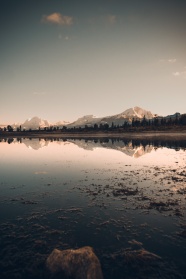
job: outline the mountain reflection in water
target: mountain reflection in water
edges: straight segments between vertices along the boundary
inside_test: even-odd
[[[186,257],[186,157],[186,142],[173,140],[166,141],[155,139],[148,140],[128,139],[73,139],[51,138],[43,139],[33,138],[0,139],[0,193],[0,233],[1,237],[0,246],[0,278],[7,279],[48,279],[45,273],[45,264],[47,258],[54,248],[61,250],[80,248],[84,246],[92,246],[101,263],[104,279],[135,279],[139,278],[150,279],[186,279],[185,261]]]
[[[45,139],[31,138],[19,138],[15,139],[9,138],[7,139],[1,139],[0,142],[6,142],[9,144],[14,143],[22,143],[27,147],[31,149],[38,150],[42,148],[46,147],[53,142],[60,144],[68,143],[72,143],[83,149],[92,151],[97,148],[103,148],[117,150],[131,157],[138,158],[146,154],[151,152],[151,151],[161,147],[165,147],[177,150],[186,150],[186,140],[171,140],[167,141],[161,140],[141,140],[133,139],[129,140],[123,139],[124,140],[118,139],[108,139],[110,138],[102,139],[77,139],[49,138]]]

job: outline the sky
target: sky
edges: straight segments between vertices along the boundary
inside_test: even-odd
[[[15,122],[23,122],[29,117],[38,116],[51,122],[60,121],[73,121],[82,116],[90,114],[101,117],[120,113],[131,107],[138,106],[160,115],[172,114],[176,112],[186,113],[186,0],[70,0],[0,0],[0,124],[11,124]]]

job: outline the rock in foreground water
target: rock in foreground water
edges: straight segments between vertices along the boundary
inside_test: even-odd
[[[75,250],[71,249],[66,250],[62,250],[54,249],[47,259],[46,264],[47,268],[50,272],[51,278],[62,278],[85,279],[103,279],[103,277],[100,263],[92,248],[88,246]]]

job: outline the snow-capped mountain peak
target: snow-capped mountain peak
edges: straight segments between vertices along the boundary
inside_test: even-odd
[[[79,126],[84,127],[85,125],[90,126],[91,126],[100,121],[103,118],[98,118],[93,115],[86,115],[82,117],[77,119],[77,120],[73,122],[66,126],[71,127],[77,127]]]
[[[151,112],[141,108],[137,106],[134,106],[136,107],[130,108],[126,110],[120,114],[116,115],[119,116],[116,118],[121,118],[121,117],[125,118],[129,118],[131,121],[131,118],[138,118],[142,119],[145,115],[146,119],[150,119],[154,118],[155,115],[151,113]]]
[[[52,127],[50,126],[56,127],[63,128],[63,126],[67,126],[69,128],[77,127],[94,126],[96,123],[97,125],[104,124],[108,124],[110,127],[112,124],[117,125],[123,125],[125,121],[131,123],[133,118],[136,119],[141,119],[145,116],[146,119],[152,119],[157,116],[157,115],[150,112],[137,106],[134,107],[128,109],[119,114],[103,117],[96,117],[93,115],[86,115],[77,119],[76,121],[70,123],[66,121],[59,121],[55,123],[50,123],[46,120],[44,120],[36,116],[28,119],[22,124],[15,124],[14,123],[13,128],[19,127],[21,125],[23,130],[24,129],[37,129],[41,128],[42,129],[45,127]]]
[[[59,121],[54,123],[53,122],[52,126],[59,127],[59,128],[63,128],[63,126],[65,126],[71,123],[67,121]]]
[[[148,111],[137,106],[136,106],[132,108],[130,108],[119,114],[115,115],[98,118],[92,115],[87,115],[77,119],[76,121],[66,126],[71,127],[84,127],[85,125],[90,126],[94,126],[94,124],[106,124],[106,123],[111,126],[113,122],[116,125],[122,125],[125,121],[131,123],[133,118],[136,119],[143,119],[144,115],[146,119],[151,119],[157,116],[149,111]]]
[[[44,120],[36,116],[35,117],[27,119],[22,125],[22,128],[25,129],[39,129],[39,127],[41,128],[48,127],[50,126],[49,122],[46,120]]]

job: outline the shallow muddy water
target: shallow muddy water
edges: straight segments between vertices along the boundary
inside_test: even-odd
[[[45,264],[46,258],[54,248],[65,249],[92,246],[101,263],[104,278],[186,278],[185,262],[186,258],[186,153],[183,142],[158,142],[110,140],[92,140],[32,139],[3,139],[0,143],[0,213],[0,278],[35,278],[42,279],[46,277]]]

